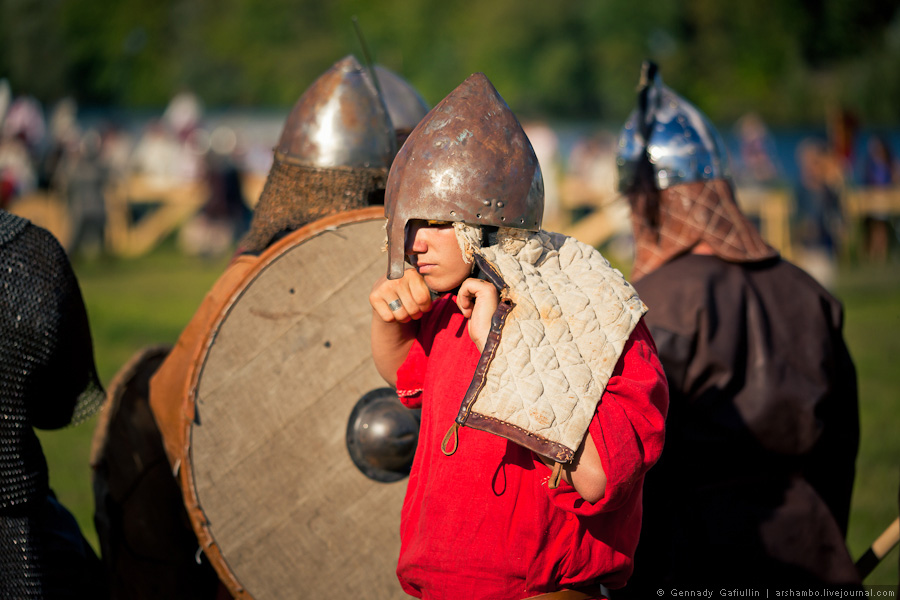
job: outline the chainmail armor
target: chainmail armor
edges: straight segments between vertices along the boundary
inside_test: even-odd
[[[32,519],[25,517],[3,516],[0,520],[0,599],[20,599],[43,598],[42,582],[43,572],[34,541]]]
[[[42,598],[42,558],[44,549],[38,533],[39,515],[50,493],[47,464],[33,427],[54,429],[84,420],[98,409],[103,399],[103,390],[96,372],[87,315],[76,279],[63,249],[51,234],[21,218],[0,210],[0,598]]]
[[[388,172],[386,168],[371,168],[349,167],[316,168],[293,163],[288,158],[277,154],[255,210],[249,231],[240,244],[241,251],[255,253],[264,250],[278,233],[297,229],[320,218],[345,211],[383,203],[383,194]]]

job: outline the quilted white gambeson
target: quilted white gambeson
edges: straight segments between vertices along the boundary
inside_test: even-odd
[[[501,243],[473,250],[504,280],[500,298],[512,302],[497,343],[486,345],[473,385],[461,408],[458,423],[503,435],[559,462],[569,462],[584,438],[593,415],[630,334],[647,309],[632,286],[596,249],[563,234],[502,230]]]

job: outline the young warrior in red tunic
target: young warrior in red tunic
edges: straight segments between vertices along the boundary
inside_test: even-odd
[[[403,508],[398,575],[405,591],[415,597],[517,599],[572,589],[568,598],[596,598],[602,585],[617,589],[628,580],[640,529],[643,476],[661,454],[668,397],[666,381],[642,315],[646,309],[628,283],[594,249],[564,236],[540,231],[544,189],[536,157],[516,118],[485,76],[477,73],[464,82],[421,121],[393,163],[386,192],[390,270],[372,289],[372,346],[377,368],[408,406],[423,409],[419,442]],[[413,267],[404,269],[404,254]]]

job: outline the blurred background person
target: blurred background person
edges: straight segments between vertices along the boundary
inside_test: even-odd
[[[106,252],[106,238],[107,212],[106,197],[109,172],[102,159],[102,140],[98,131],[90,128],[81,136],[77,145],[65,154],[59,167],[58,186],[66,201],[69,216],[70,232],[67,250],[70,256],[78,255],[90,258],[96,258]]]
[[[41,106],[34,98],[26,97],[13,98],[7,84],[4,96],[8,105],[0,125],[0,208],[8,208],[14,200],[28,194],[38,187],[37,157],[45,134],[45,128]]]
[[[135,174],[146,176],[156,185],[166,185],[185,179],[183,167],[178,166],[183,156],[181,144],[162,119],[152,121],[145,126],[135,146],[131,157],[129,171]]]
[[[761,186],[769,186],[775,184],[781,175],[777,162],[774,141],[762,118],[756,112],[750,112],[742,116],[737,122],[735,128],[739,146],[739,161],[735,179],[740,185]]]
[[[842,179],[849,179],[852,174],[855,159],[857,144],[856,144],[860,127],[860,120],[854,111],[842,106],[828,107],[826,111],[827,119],[827,131],[829,143],[827,152],[832,162],[832,166],[840,175]]]
[[[199,126],[203,115],[203,106],[196,94],[188,90],[182,90],[175,94],[171,99],[163,113],[162,118],[179,142],[186,143]]]
[[[887,140],[884,135],[874,134],[868,138],[863,159],[861,183],[865,186],[876,188],[887,188],[898,185],[898,166]],[[878,211],[866,213],[863,217],[863,252],[865,257],[876,262],[884,262],[888,257],[891,239],[896,235],[890,214]]]
[[[105,582],[100,563],[71,514],[57,500],[49,484],[48,466],[34,428],[56,429],[83,421],[98,409],[104,395],[96,370],[89,322],[79,286],[63,249],[49,232],[0,209],[0,405],[0,597],[22,599],[103,598]]]
[[[35,169],[26,145],[20,135],[9,135],[0,132],[0,208],[7,208],[18,198],[35,189],[37,181],[37,177]]]
[[[59,179],[59,170],[67,155],[80,153],[79,145],[82,141],[82,134],[77,119],[77,105],[73,98],[64,98],[58,102],[51,113],[47,146],[43,153],[39,164],[38,175],[38,187],[43,190],[58,191]]]
[[[0,78],[0,131],[1,131],[10,105],[12,101],[12,92],[8,80],[5,78]]]
[[[242,186],[242,173],[235,156],[239,144],[234,130],[220,125],[209,137],[209,148],[205,151],[202,165],[207,191],[207,198],[199,212],[179,230],[179,245],[187,255],[214,257],[233,252],[235,243],[247,232],[252,214],[247,205]]]
[[[101,123],[98,128],[101,139],[101,161],[108,171],[110,182],[115,183],[122,181],[128,172],[130,158],[134,145],[132,137],[117,121],[110,119]]]
[[[795,151],[796,163],[799,171],[794,196],[796,202],[792,226],[792,238],[797,246],[798,262],[826,287],[833,285],[836,262],[843,247],[846,229],[841,202],[841,195],[844,182],[840,167],[831,156],[824,141],[811,137],[801,140]]]
[[[573,222],[563,231],[584,242],[598,247],[603,246],[604,255],[616,264],[629,261],[633,251],[633,247],[627,203],[622,200],[616,189],[616,136],[612,132],[602,130],[582,135],[575,140],[568,157],[568,165],[561,191],[565,206]]]
[[[619,147],[620,185],[631,205],[636,251],[631,280],[649,310],[646,316],[669,381],[670,403],[664,452],[658,464],[648,472],[644,492],[644,520],[633,575],[624,591],[613,596],[646,599],[671,586],[743,586],[857,584],[859,576],[845,544],[859,435],[856,373],[842,335],[842,305],[806,273],[779,257],[738,209],[727,169],[726,157],[720,135],[700,111],[663,85],[654,64],[645,62],[637,107],[622,130]]]
[[[8,109],[3,124],[2,133],[3,137],[15,138],[21,141],[27,151],[32,165],[38,165],[45,140],[47,129],[41,103],[32,96],[24,95],[13,99]]]
[[[131,169],[134,173],[147,176],[154,185],[166,186],[194,180],[201,177],[203,150],[198,151],[197,146],[198,138],[203,137],[200,125],[203,114],[203,108],[196,96],[190,92],[180,92],[172,98],[160,118],[153,120],[146,125],[134,148],[131,160]]]
[[[616,177],[615,164],[616,138],[613,133],[606,131],[599,131],[592,134],[579,137],[573,146],[568,158],[568,174],[571,179],[586,189],[580,195],[594,197],[593,203],[598,206],[612,201],[616,195]]]

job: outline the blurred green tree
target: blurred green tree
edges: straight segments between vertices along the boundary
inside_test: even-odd
[[[208,106],[288,107],[319,74],[345,54],[363,55],[350,18],[356,15],[376,60],[404,75],[434,104],[473,71],[484,71],[518,113],[531,117],[620,121],[630,109],[642,59],[656,59],[667,81],[692,99],[716,121],[730,121],[753,109],[773,124],[820,123],[832,106],[849,107],[868,123],[896,124],[900,99],[900,0],[871,0],[862,4],[836,0],[757,0],[753,2],[722,2],[718,0],[659,0],[651,4],[622,0],[571,0],[562,4],[536,0],[459,0],[454,3],[431,0],[332,1],[285,0],[0,0],[0,76],[8,77],[16,93],[30,93],[49,103],[69,93],[85,104],[109,104],[127,107],[159,107],[180,89],[192,88]]]

